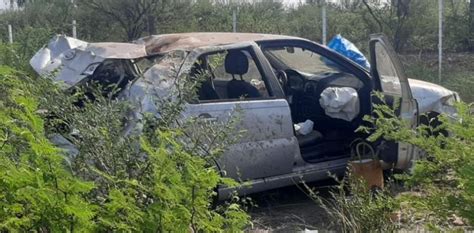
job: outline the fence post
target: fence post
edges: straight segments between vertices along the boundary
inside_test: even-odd
[[[13,38],[12,25],[10,24],[8,25],[8,29],[9,43],[12,44],[13,42]]]
[[[73,38],[77,38],[77,23],[75,19],[73,19],[72,22],[72,36]],[[70,4],[71,3],[73,8],[73,12],[75,12],[75,10],[77,7],[75,4],[74,0],[70,0]]]
[[[73,38],[77,38],[77,33],[76,24],[76,20],[72,20],[72,36]]]
[[[232,15],[233,25],[232,23],[233,27],[233,31],[234,33],[237,32],[237,15],[235,7],[234,7]]]
[[[443,48],[442,44],[443,40],[443,22],[444,0],[439,0],[439,32],[438,51],[438,80],[440,84],[442,80],[442,64]],[[474,0],[470,0],[472,1]]]
[[[322,42],[325,46],[326,45],[327,33],[327,25],[326,8],[326,4],[325,0],[323,0],[322,3],[322,7],[321,11],[322,17]]]

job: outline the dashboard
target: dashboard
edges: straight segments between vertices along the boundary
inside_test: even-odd
[[[323,90],[328,87],[351,87],[357,90],[359,90],[364,86],[363,82],[353,75],[349,73],[339,72],[326,72],[315,74],[311,74],[307,73],[299,72],[295,70],[285,70],[286,75],[287,73],[288,80],[287,84],[292,93],[298,93],[317,94],[318,90]]]

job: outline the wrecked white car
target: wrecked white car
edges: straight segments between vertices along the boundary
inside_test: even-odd
[[[205,71],[211,74],[200,86],[197,101],[190,101],[182,114],[186,117],[200,117],[212,122],[226,122],[237,107],[240,111],[239,128],[246,132],[236,141],[216,163],[221,173],[250,185],[238,190],[242,193],[250,193],[290,185],[303,180],[307,182],[326,179],[329,172],[334,173],[344,172],[350,153],[350,144],[354,139],[367,136],[354,132],[363,122],[363,115],[371,114],[373,101],[370,94],[374,91],[382,92],[389,104],[400,99],[399,115],[414,127],[419,123],[419,115],[423,113],[451,111],[453,102],[458,98],[456,93],[435,85],[407,79],[395,53],[384,37],[379,35],[372,36],[370,43],[371,61],[371,71],[366,70],[345,57],[317,43],[301,38],[277,35],[234,33],[187,33],[150,36],[131,43],[89,43],[58,35],[32,58],[31,65],[39,74],[46,75],[56,70],[53,77],[67,88],[73,87],[90,78],[109,84],[114,83],[121,89],[119,95],[137,105],[136,119],[146,112],[159,114],[159,109],[153,100],[156,96],[172,95],[180,77],[191,77],[199,71]],[[416,149],[409,145],[388,142],[380,157],[384,163],[399,169],[406,169],[417,156]],[[141,69],[136,61],[144,58],[151,64],[147,70]],[[226,198],[231,190],[224,187],[219,190],[219,198]]]

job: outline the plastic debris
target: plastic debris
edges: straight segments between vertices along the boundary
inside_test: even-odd
[[[298,135],[307,135],[313,131],[314,122],[310,120],[306,120],[305,122],[302,122],[294,125],[295,130]]]
[[[339,34],[334,37],[331,40],[328,44],[328,47],[334,50],[340,54],[350,59],[363,67],[367,69],[370,69],[370,64],[366,57],[363,54],[353,43],[343,37]]]

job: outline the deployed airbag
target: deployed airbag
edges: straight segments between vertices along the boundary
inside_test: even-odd
[[[324,110],[326,115],[333,118],[341,119],[347,121],[351,121],[359,115],[360,111],[360,104],[359,98],[357,92],[354,88],[348,87],[329,87],[324,89],[320,97],[319,102],[321,106]]]

